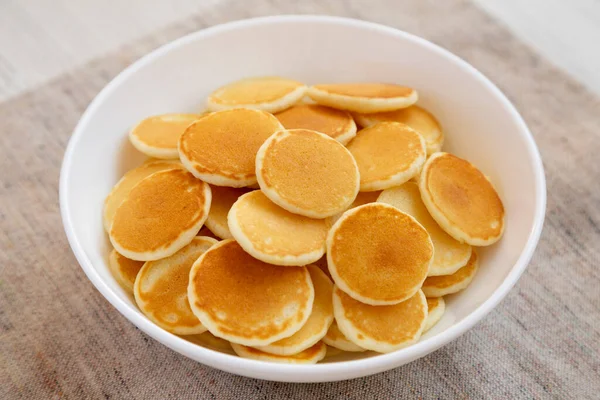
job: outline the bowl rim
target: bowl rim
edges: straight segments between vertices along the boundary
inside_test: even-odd
[[[248,377],[288,382],[315,382],[336,381],[366,376],[391,369],[427,355],[457,338],[469,330],[499,304],[515,284],[528,265],[541,235],[546,210],[546,183],[541,157],[532,135],[524,121],[514,106],[492,82],[474,67],[449,51],[420,37],[385,25],[343,17],[310,15],[283,15],[252,18],[225,23],[194,32],[163,45],[135,61],[116,76],[98,93],[81,117],[68,143],[64,156],[60,173],[59,192],[60,210],[65,232],[74,255],[88,278],[102,295],[127,319],[147,334],[178,353],[215,368]],[[504,280],[488,299],[460,321],[437,335],[395,352],[362,359],[310,365],[279,364],[242,358],[198,346],[164,330],[133,309],[108,286],[95,269],[75,233],[68,196],[74,151],[83,136],[89,121],[96,110],[113,91],[143,66],[188,43],[225,32],[267,24],[285,24],[290,22],[331,24],[375,31],[414,42],[448,59],[469,72],[497,98],[510,114],[524,139],[535,181],[535,210],[534,221],[524,249]]]

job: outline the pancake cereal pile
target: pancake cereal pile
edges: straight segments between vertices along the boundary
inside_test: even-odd
[[[124,175],[105,200],[103,223],[114,248],[109,257],[110,270],[119,284],[133,295],[140,310],[156,325],[193,343],[246,358],[282,363],[311,364],[344,352],[392,352],[415,343],[444,316],[446,296],[467,288],[480,266],[475,247],[492,245],[503,235],[505,215],[502,202],[488,178],[468,161],[441,151],[445,137],[435,117],[417,104],[417,91],[400,85],[373,83],[307,85],[275,76],[240,80],[216,90],[207,99],[207,111],[196,114],[167,114],[148,117],[130,130],[129,137],[136,149],[152,158]]]

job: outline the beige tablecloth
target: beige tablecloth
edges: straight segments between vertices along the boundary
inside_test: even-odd
[[[458,0],[434,1],[408,0],[286,2],[275,0],[224,2],[205,13],[193,16],[0,105],[0,398],[235,398],[351,398],[355,399],[396,397],[449,398],[598,398],[600,394],[600,250],[600,103],[596,98],[530,50],[469,3]],[[59,217],[58,192],[59,169],[66,143],[80,115],[97,92],[126,65],[165,42],[213,24],[260,15],[298,12],[341,15],[383,23],[423,36],[466,59],[494,81],[514,102],[533,131],[545,162],[548,184],[547,220],[541,242],[529,268],[507,299],[480,324],[456,341],[426,357],[405,366],[367,378],[324,384],[285,384],[249,379],[214,370],[179,355],[146,336],[119,314],[90,284],[71,253]]]

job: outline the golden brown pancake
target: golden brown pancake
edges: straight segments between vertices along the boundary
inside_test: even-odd
[[[279,355],[293,355],[305,350],[317,343],[324,337],[333,321],[333,309],[332,302],[333,284],[329,278],[325,275],[321,269],[314,265],[308,265],[307,268],[310,274],[315,293],[315,296],[311,313],[308,319],[299,331],[289,337],[281,339],[269,345],[256,347],[257,349],[268,353]]]
[[[416,342],[422,334],[427,316],[427,306],[426,299],[422,291],[417,291],[412,297],[398,304],[383,306],[375,306],[364,304],[354,299],[335,286],[333,300],[335,317],[341,332],[353,342],[363,348],[382,353],[387,353],[400,349]]]
[[[103,217],[103,224],[106,231],[109,232],[115,214],[118,207],[125,199],[129,193],[140,181],[154,173],[165,170],[182,167],[180,163],[171,161],[158,161],[154,160],[147,162],[140,166],[127,172],[119,181],[110,192],[105,201]]]
[[[354,157],[358,166],[360,174],[360,191],[372,191],[381,190],[400,185],[418,174],[426,158],[425,144],[422,136],[406,125],[395,122],[383,122],[359,131],[355,139],[350,142],[347,147]]]
[[[135,298],[139,308],[149,319],[167,331],[182,335],[203,333],[206,329],[192,312],[189,305],[187,294],[190,270],[194,262],[207,250],[218,241],[208,237],[196,237],[186,246],[171,256],[155,261],[147,261],[138,274],[134,287]]]
[[[179,154],[177,148],[179,138],[186,128],[193,122],[202,116],[198,114],[165,114],[147,118],[138,123],[129,133],[130,140],[134,147],[143,153],[151,157],[162,159],[179,159]]]
[[[419,187],[423,201],[432,216],[447,233],[458,241],[467,243],[473,246],[486,246],[494,243],[502,236],[504,229],[504,208],[501,200],[493,186],[486,176],[473,165],[467,161],[448,153],[436,153],[429,158],[425,164],[419,180]]]
[[[467,263],[471,255],[471,246],[465,243],[461,243],[450,236],[439,226],[431,216],[422,201],[418,186],[415,182],[406,182],[402,186],[385,190],[381,194],[378,199],[379,202],[391,205],[415,218],[427,231],[431,238],[434,248],[434,257],[429,270],[429,276],[448,275],[455,272]]]
[[[307,88],[303,83],[292,80],[278,77],[258,77],[237,81],[224,86],[214,92],[208,97],[207,104],[208,109],[212,111],[218,111],[237,108],[245,108],[261,110],[273,113],[283,110],[293,105],[304,96]]]
[[[271,136],[259,149],[256,159],[256,172],[259,184],[264,194],[272,201],[290,212],[313,218],[325,218],[343,211],[354,201],[359,189],[359,178],[358,168],[354,159],[348,150],[338,142],[319,132],[302,129],[280,131]]]
[[[292,355],[276,355],[264,352],[255,348],[245,346],[233,343],[230,344],[234,350],[240,357],[264,361],[268,361],[277,363],[300,364],[314,364],[321,360],[325,357],[327,350],[327,346],[322,342],[318,342],[311,347],[299,353]]]
[[[443,297],[437,297],[433,298],[427,298],[428,314],[423,332],[424,333],[430,330],[433,326],[437,324],[442,317],[445,311],[445,302]]]
[[[198,120],[190,125],[181,136],[179,142],[179,155],[184,166],[198,178],[217,186],[243,187],[256,183],[255,166],[256,153],[265,140],[275,132],[284,129],[277,119],[267,112],[247,109],[236,109],[212,113]]]
[[[479,265],[477,252],[473,249],[471,257],[467,265],[460,269],[452,275],[428,277],[424,282],[422,288],[423,291],[427,297],[439,297],[458,292],[466,288],[472,281],[478,269]]]
[[[179,168],[154,173],[140,182],[132,189],[116,211],[109,234],[112,244],[119,253],[131,259],[142,261],[155,260],[170,256],[188,244],[196,235],[207,217],[211,201],[211,194],[209,185],[197,179],[190,173]]]
[[[365,128],[370,127],[380,122],[397,122],[405,124],[413,129],[423,136],[426,144],[427,154],[431,154],[440,151],[443,144],[444,138],[442,130],[440,125],[433,115],[426,110],[415,105],[407,108],[387,112],[368,114],[354,114],[354,117],[359,125]]]
[[[366,304],[376,305],[397,304],[413,296],[420,288],[427,275],[433,255],[433,246],[428,233],[415,219],[391,206],[380,203],[371,203],[347,211],[332,227],[327,238],[327,256],[329,270],[337,286],[352,297]]]
[[[417,101],[418,97],[417,92],[413,89],[395,84],[373,83],[344,83],[340,84],[328,84],[316,85],[309,88],[307,94],[318,103],[327,106],[338,109],[347,110],[362,113],[374,113],[394,110],[407,107],[412,105]]]
[[[109,266],[112,274],[115,279],[123,288],[129,292],[133,292],[133,287],[136,277],[144,262],[132,260],[120,255],[114,248],[109,255]]]
[[[235,355],[231,346],[229,342],[223,339],[216,337],[207,331],[200,334],[194,335],[188,335],[182,336],[182,338],[193,343],[216,351],[223,352],[230,354]]]
[[[234,204],[228,215],[229,229],[233,236],[247,252],[256,258],[268,263],[279,265],[306,265],[316,261],[323,256],[325,249],[325,241],[330,224],[328,220],[320,219],[314,219],[291,213],[273,203],[260,191],[253,191],[241,196]]]
[[[232,238],[231,232],[229,230],[227,218],[229,212],[232,206],[239,197],[249,191],[247,188],[234,188],[218,186],[211,186],[212,197],[211,208],[205,223],[209,228],[209,229],[222,239]]]
[[[323,340],[327,345],[340,350],[351,352],[363,352],[367,350],[359,346],[352,342],[340,331],[336,321],[334,320],[327,333]]]
[[[300,330],[310,315],[314,299],[314,288],[306,267],[280,267],[264,263],[250,256],[234,240],[228,239],[218,243],[200,257],[192,267],[188,292],[191,307],[194,313],[212,334],[235,343],[251,346],[263,346],[292,335]]]
[[[357,129],[353,118],[348,112],[314,104],[299,104],[275,115],[286,129],[305,129],[312,130],[323,133],[343,144],[347,144],[356,134]]]

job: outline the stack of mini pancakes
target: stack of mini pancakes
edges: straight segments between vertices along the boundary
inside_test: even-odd
[[[141,311],[160,327],[199,345],[253,359],[289,363],[317,363],[329,352],[391,352],[411,344],[441,319],[445,309],[444,296],[466,289],[478,269],[478,256],[473,246],[489,246],[500,238],[504,229],[504,207],[489,179],[468,161],[440,151],[445,137],[435,117],[417,105],[417,91],[394,84],[333,84],[309,86],[276,76],[242,80],[222,87],[208,97],[206,112],[195,114],[170,114],[148,117],[130,130],[131,143],[151,159],[124,175],[105,200],[104,225],[114,249],[109,258],[113,277],[127,290],[132,292]]]

